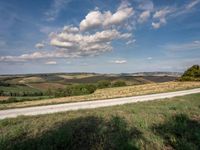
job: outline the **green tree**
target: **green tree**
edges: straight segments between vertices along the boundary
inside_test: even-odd
[[[182,76],[181,79],[183,81],[200,81],[200,66],[198,65],[193,65],[193,66],[186,70]]]

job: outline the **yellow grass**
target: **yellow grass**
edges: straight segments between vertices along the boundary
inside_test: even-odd
[[[59,75],[59,77],[66,79],[82,79],[83,78],[95,76],[94,74],[79,74],[75,75]]]
[[[44,82],[45,80],[40,77],[26,77],[28,78],[23,78],[23,79],[18,82],[20,83],[27,83],[40,82]]]
[[[56,98],[45,100],[38,100],[22,102],[14,103],[2,104],[0,105],[0,109],[14,108],[21,107],[27,107],[31,106],[44,105],[61,103],[65,103],[82,101],[95,100],[100,99],[115,98],[120,97],[124,97],[149,94],[156,93],[158,93],[174,91],[180,90],[189,89],[200,87],[200,82],[166,82],[164,83],[153,83],[141,85],[130,86],[114,88],[101,89],[96,91],[95,93],[89,95],[77,96],[66,97],[60,98]]]

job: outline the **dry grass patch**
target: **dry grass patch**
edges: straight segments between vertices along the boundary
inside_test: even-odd
[[[21,83],[33,83],[36,82],[34,83],[39,82],[44,82],[45,80],[43,78],[39,77],[26,77],[28,78],[24,78],[18,82]]]
[[[0,101],[3,101],[8,99],[10,97],[6,96],[0,96]]]
[[[97,76],[93,74],[78,74],[76,75],[59,75],[59,77],[66,79],[82,79],[83,78]]]

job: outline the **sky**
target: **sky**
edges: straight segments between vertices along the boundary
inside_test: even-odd
[[[145,72],[161,71],[182,72],[188,67],[194,64],[200,64],[200,0],[33,0],[0,0],[0,74],[46,73],[51,72],[86,72],[109,73],[122,73]]]

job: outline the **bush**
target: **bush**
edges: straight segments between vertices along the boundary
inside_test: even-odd
[[[9,99],[5,101],[6,103],[9,102],[9,103],[14,102],[18,102],[18,100],[14,97],[10,97]]]
[[[200,81],[200,66],[198,65],[193,65],[193,66],[186,70],[180,79],[182,81]]]
[[[97,86],[98,88],[102,89],[103,88],[107,88],[111,86],[111,82],[107,80],[100,80],[102,81],[98,81]]]
[[[112,86],[113,87],[115,87],[126,86],[126,82],[124,81],[117,81],[113,83]]]
[[[72,96],[82,95],[94,93],[96,91],[97,87],[95,85],[91,84],[79,84],[77,85],[69,85],[64,89],[60,89],[56,90],[54,94],[56,98],[57,97]]]

